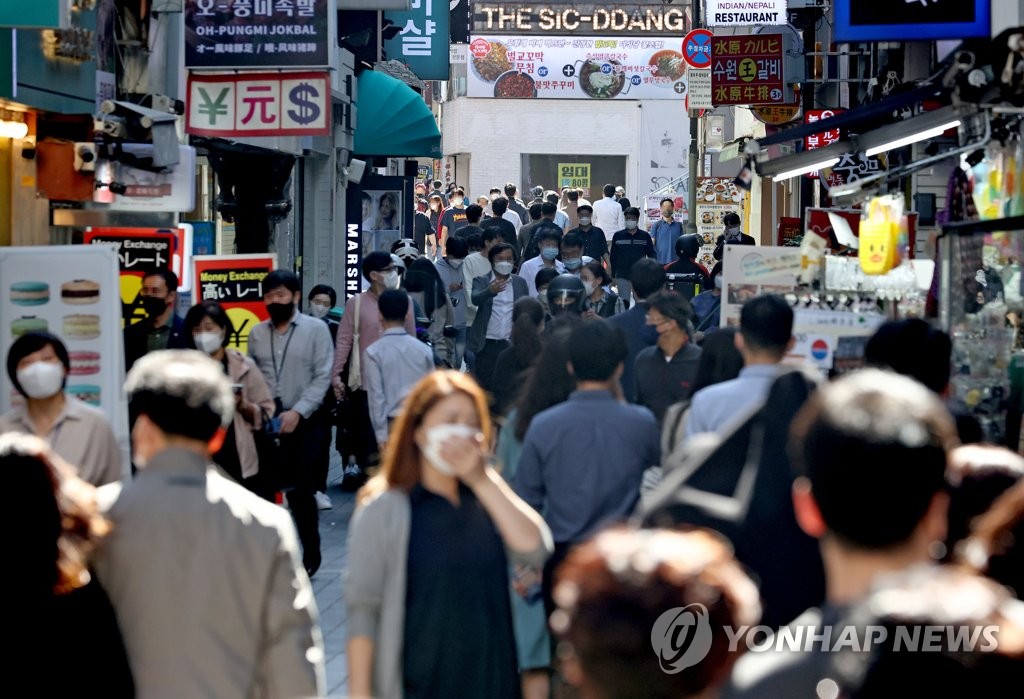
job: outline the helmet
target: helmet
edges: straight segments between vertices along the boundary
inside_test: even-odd
[[[679,236],[675,243],[675,251],[677,256],[681,258],[692,259],[696,258],[699,253],[701,242],[701,236],[693,234]]]
[[[578,314],[582,312],[586,297],[586,293],[584,285],[580,278],[571,274],[561,274],[551,281],[546,292],[549,306],[552,313],[556,315],[560,312],[572,312]]]
[[[407,270],[406,265],[403,259],[396,254],[392,253],[390,256],[393,264],[400,274],[402,274]]]
[[[392,246],[391,252],[404,259],[417,259],[419,256],[419,251],[414,241],[406,238],[396,241]]]

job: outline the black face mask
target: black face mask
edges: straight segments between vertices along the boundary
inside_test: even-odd
[[[150,319],[154,319],[162,313],[167,307],[168,303],[166,299],[155,297],[142,297],[141,301],[142,307]]]
[[[293,301],[289,303],[271,303],[266,305],[270,318],[274,324],[282,324],[290,320],[294,312],[295,305]]]

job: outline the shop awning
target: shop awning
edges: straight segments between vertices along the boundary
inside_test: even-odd
[[[355,154],[397,157],[441,157],[441,135],[433,115],[421,96],[401,81],[379,71],[365,70],[358,76],[357,117],[353,149]]]

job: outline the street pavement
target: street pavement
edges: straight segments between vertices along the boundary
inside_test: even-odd
[[[322,565],[312,579],[326,651],[326,685],[328,696],[334,699],[347,696],[347,667],[345,651],[346,639],[346,615],[342,595],[341,575],[346,559],[346,546],[349,520],[354,509],[355,501],[354,494],[342,492],[339,487],[342,472],[339,454],[332,450],[332,460],[328,480],[328,493],[333,503],[333,510],[320,511],[320,524]]]

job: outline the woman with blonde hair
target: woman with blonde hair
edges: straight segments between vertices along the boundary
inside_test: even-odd
[[[541,517],[518,498],[488,463],[492,428],[486,396],[470,376],[454,371],[438,371],[429,375],[413,388],[393,429],[380,473],[362,489],[350,527],[345,592],[348,620],[349,693],[353,697],[405,698],[434,697],[518,697],[519,689],[507,579],[508,561],[540,566],[552,550],[551,536]]]

